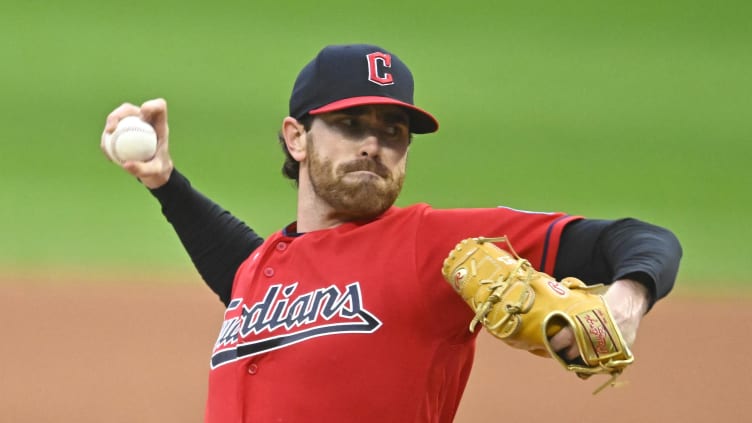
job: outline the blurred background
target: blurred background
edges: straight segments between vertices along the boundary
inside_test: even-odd
[[[416,103],[437,116],[442,127],[437,134],[418,136],[412,145],[405,188],[397,204],[426,202],[438,207],[508,207],[540,211],[563,211],[595,218],[637,217],[674,230],[685,250],[676,290],[692,296],[749,291],[751,176],[748,165],[752,151],[752,35],[750,2],[738,0],[633,1],[627,2],[533,0],[528,2],[419,0],[367,3],[327,0],[313,2],[245,1],[132,1],[125,3],[26,0],[0,3],[0,184],[0,283],[8,287],[88,280],[106,284],[165,279],[165,283],[201,286],[191,264],[155,200],[135,180],[105,159],[98,146],[106,115],[124,101],[138,104],[157,96],[168,99],[172,152],[176,165],[199,189],[266,236],[295,219],[295,189],[280,173],[283,156],[275,140],[296,74],[327,43],[375,43],[397,54],[411,67],[416,79]],[[10,326],[0,320],[0,332]]]
[[[749,139],[752,132],[752,35],[749,3],[741,1],[517,2],[384,1],[370,6],[330,0],[284,4],[274,1],[185,2],[177,1],[102,3],[74,0],[63,3],[31,0],[0,5],[0,102],[2,191],[0,262],[3,268],[59,272],[61,268],[143,265],[184,269],[190,263],[152,198],[134,180],[105,160],[98,147],[105,116],[119,104],[164,96],[169,103],[172,152],[177,165],[199,188],[266,236],[294,219],[295,189],[279,174],[282,158],[276,139],[296,73],[327,43],[373,42],[395,52],[411,67],[416,78],[416,102],[437,116],[442,128],[437,134],[418,137],[412,148],[407,183],[399,204],[427,202],[439,207],[506,205],[522,209],[565,212],[603,218],[634,216],[674,229],[686,249],[681,271],[682,286],[711,280],[745,285],[752,225],[745,223],[750,205]]]

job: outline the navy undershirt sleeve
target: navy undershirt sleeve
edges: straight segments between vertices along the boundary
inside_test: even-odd
[[[567,225],[562,233],[553,276],[558,279],[570,276],[576,277],[590,284],[603,283],[608,284],[620,279],[630,279],[638,281],[647,287],[650,296],[649,307],[653,306],[656,301],[666,296],[673,288],[682,254],[682,249],[676,236],[667,229],[631,218],[616,220],[601,220],[589,219],[574,221]]]
[[[168,182],[161,187],[150,191],[160,202],[163,214],[172,225],[198,271],[211,290],[217,294],[226,306],[230,300],[235,273],[244,260],[259,246],[263,243],[263,239],[244,223],[193,188],[188,180],[178,170],[173,170]]]

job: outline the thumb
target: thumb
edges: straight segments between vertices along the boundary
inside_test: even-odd
[[[158,139],[161,143],[168,139],[168,127],[167,104],[165,100],[161,98],[157,99],[149,100],[142,104],[140,110],[141,118],[153,126],[157,134]]]

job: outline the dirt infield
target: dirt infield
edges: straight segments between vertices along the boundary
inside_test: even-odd
[[[222,319],[223,307],[199,281],[185,285],[126,281],[101,283],[74,281],[59,282],[51,275],[45,282],[26,278],[0,278],[0,329],[3,336],[0,346],[0,421],[17,423],[60,422],[174,422],[202,422],[210,350]],[[654,309],[644,321],[634,349],[638,361],[621,378],[629,383],[592,397],[591,392],[603,379],[582,381],[560,369],[556,363],[508,347],[484,334],[480,338],[476,364],[456,422],[562,421],[567,422],[744,422],[752,418],[752,406],[747,398],[752,386],[752,363],[748,357],[752,348],[752,298],[703,298],[675,293]]]

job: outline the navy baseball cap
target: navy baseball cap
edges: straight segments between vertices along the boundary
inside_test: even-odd
[[[431,114],[415,106],[413,99],[414,83],[412,74],[406,65],[395,55],[378,46],[361,44],[327,46],[319,52],[317,56],[302,69],[295,82],[289,104],[290,116],[299,119],[308,114],[315,115],[363,105],[388,104],[400,106],[406,110],[410,118],[410,132],[420,134],[438,131],[438,122]]]

